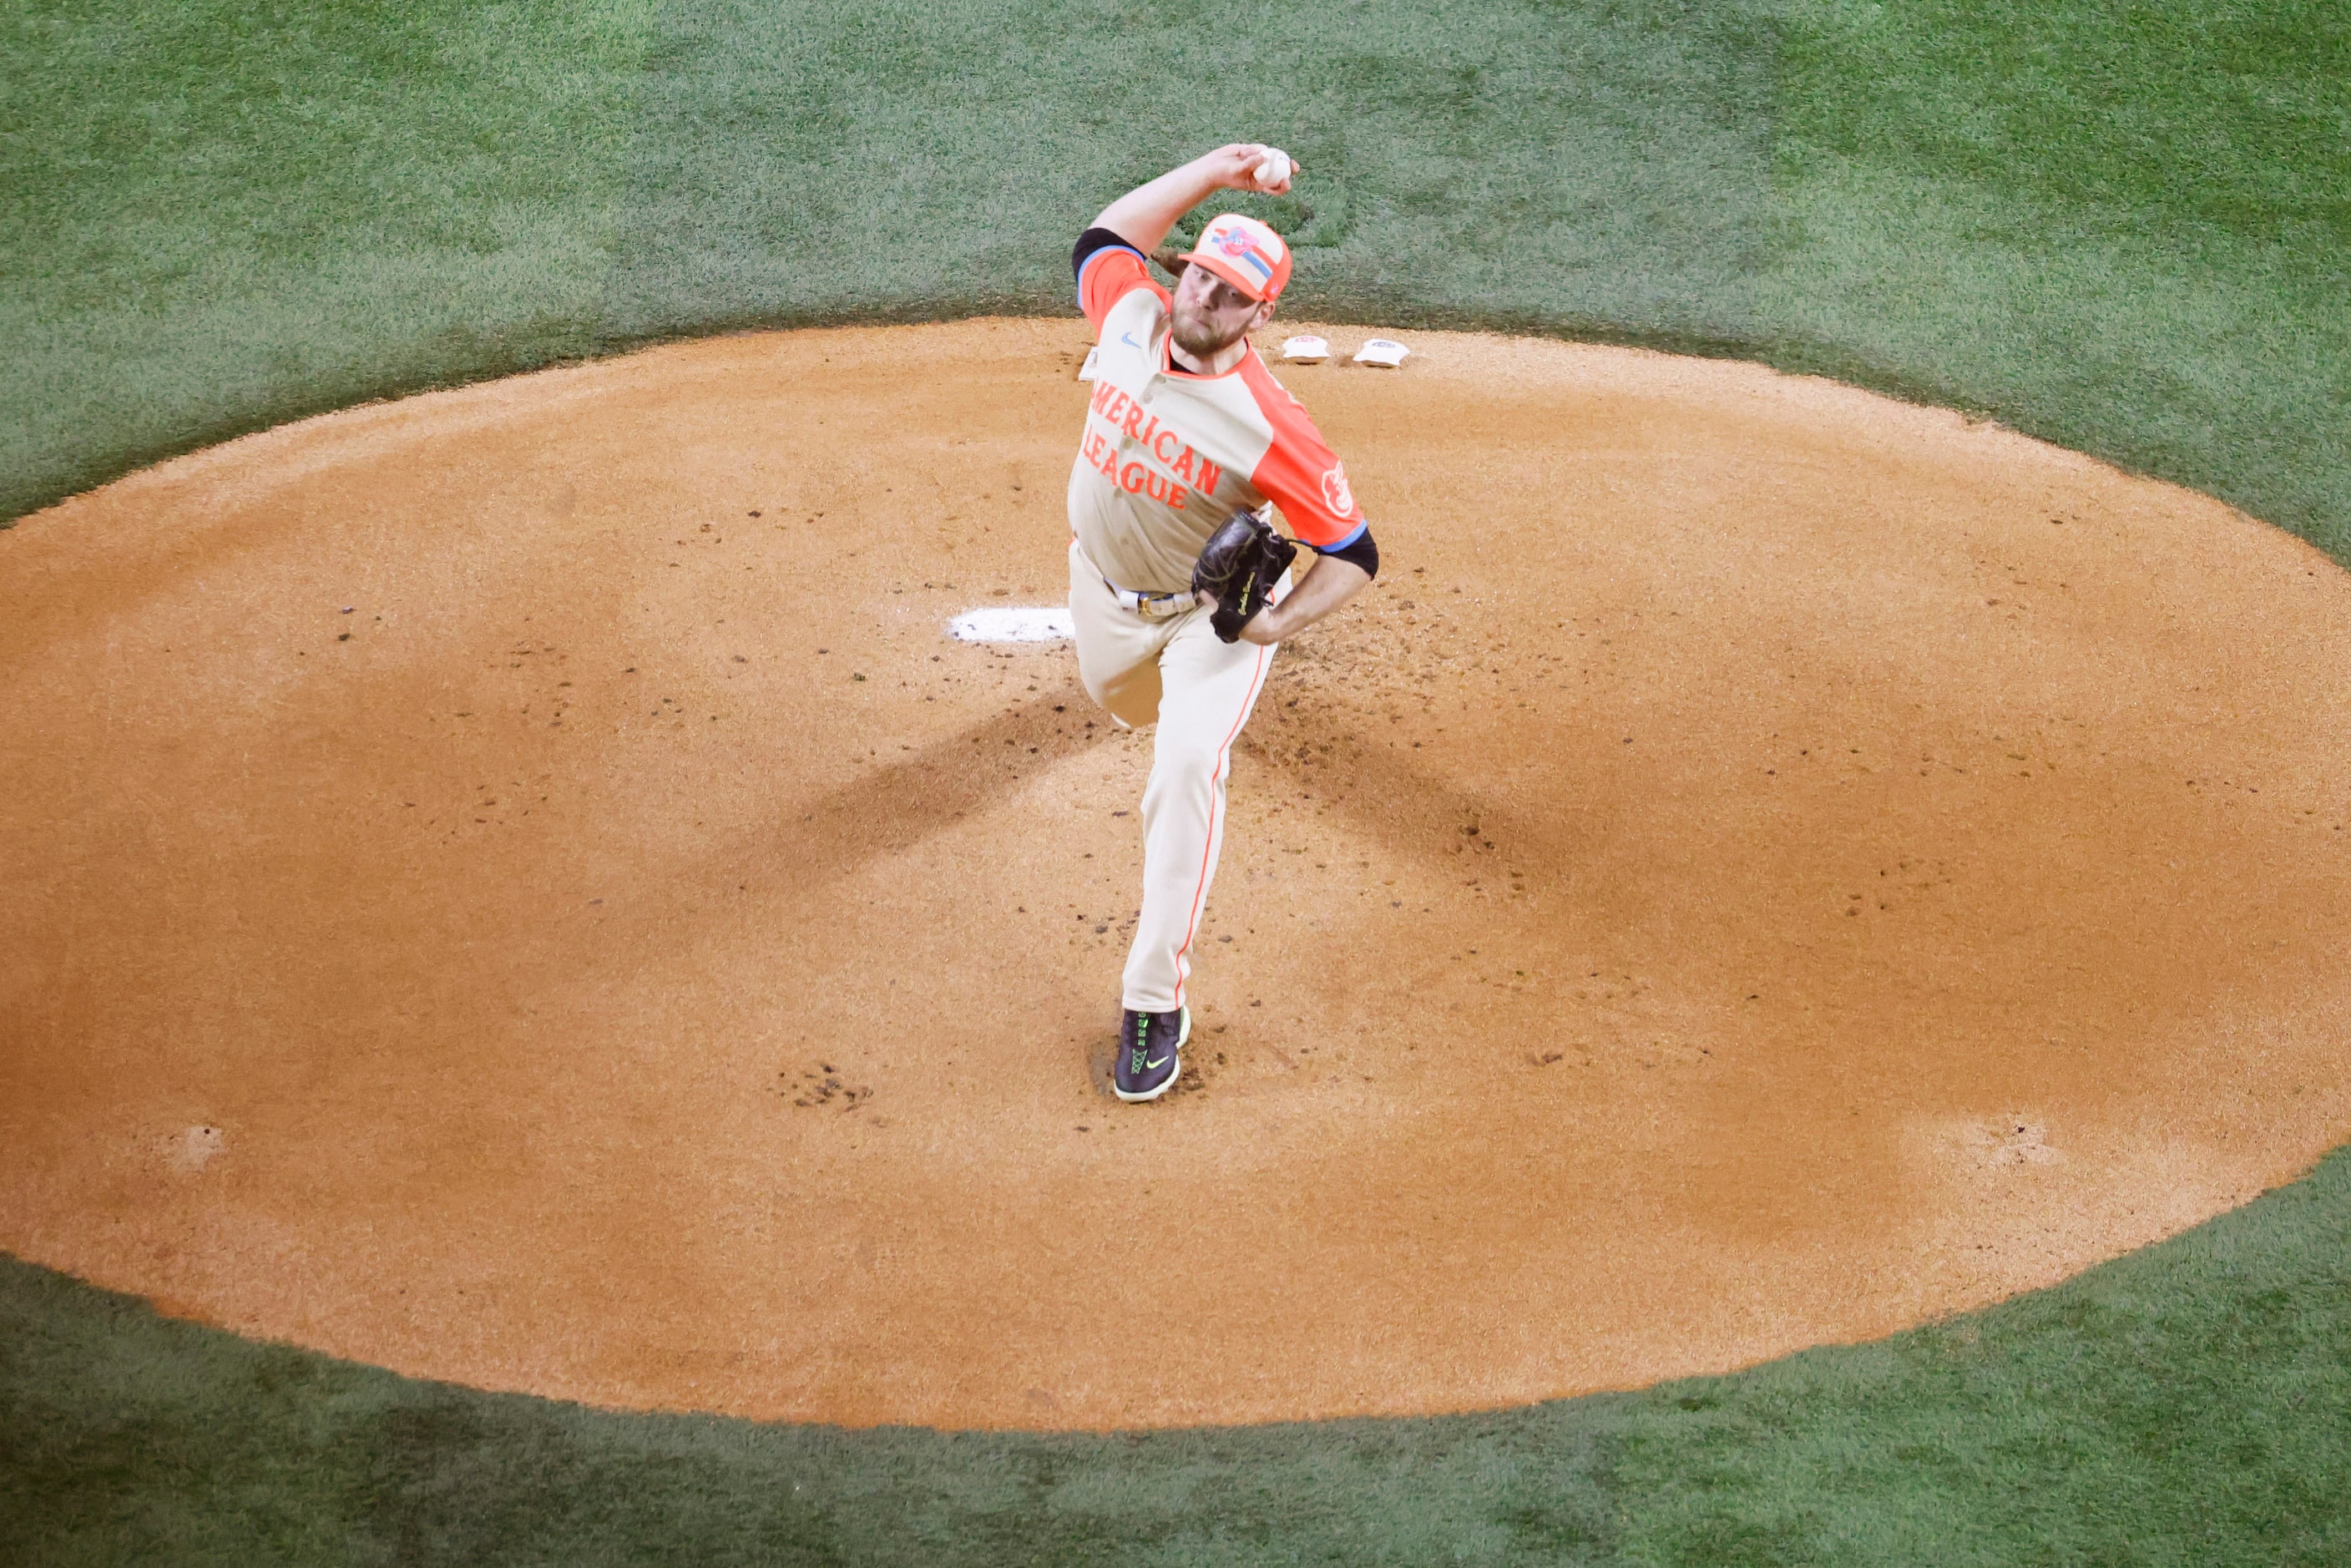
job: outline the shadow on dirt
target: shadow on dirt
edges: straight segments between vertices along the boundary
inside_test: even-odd
[[[1042,690],[1016,708],[882,765],[805,806],[798,821],[779,824],[795,840],[788,854],[801,893],[813,892],[879,858],[905,853],[1036,774],[1109,737],[1112,731],[1073,676],[1063,684]]]

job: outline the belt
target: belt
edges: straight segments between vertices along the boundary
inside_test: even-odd
[[[1196,601],[1191,592],[1144,593],[1120,588],[1105,577],[1102,580],[1123,608],[1148,619],[1166,619],[1196,607]]]
[[[1071,549],[1097,575],[1123,609],[1149,619],[1168,619],[1196,606],[1191,591],[1147,593],[1120,588],[1099,571],[1072,535]]]

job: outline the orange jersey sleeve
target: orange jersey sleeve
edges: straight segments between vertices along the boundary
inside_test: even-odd
[[[1098,332],[1108,311],[1123,297],[1136,287],[1150,288],[1165,305],[1168,299],[1167,292],[1149,276],[1143,256],[1123,243],[1104,246],[1089,255],[1078,265],[1077,284],[1080,307],[1090,323]]]
[[[1274,380],[1252,350],[1243,363],[1242,373],[1261,413],[1273,430],[1271,443],[1250,478],[1256,488],[1277,505],[1298,538],[1319,549],[1344,548],[1362,536],[1369,525],[1354,498],[1340,461],[1322,439],[1302,405]]]

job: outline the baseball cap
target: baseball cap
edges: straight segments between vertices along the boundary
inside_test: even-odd
[[[1196,246],[1180,259],[1202,266],[1248,297],[1260,301],[1275,299],[1290,279],[1293,263],[1288,246],[1274,230],[1262,222],[1235,212],[1217,215],[1204,229]]]

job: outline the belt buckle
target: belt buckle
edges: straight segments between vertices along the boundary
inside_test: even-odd
[[[1119,601],[1123,607],[1146,619],[1165,619],[1188,607],[1190,594],[1178,592],[1149,593],[1121,588],[1104,577],[1104,584]]]

